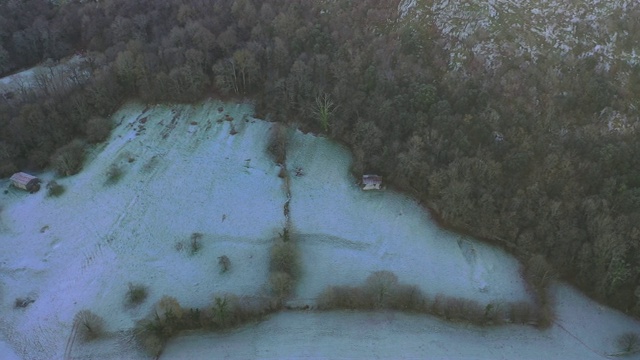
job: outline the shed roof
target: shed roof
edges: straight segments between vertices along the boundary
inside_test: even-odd
[[[376,175],[363,175],[362,182],[366,185],[374,184],[378,184],[382,183],[382,176]]]
[[[31,181],[35,179],[37,179],[38,178],[34,176],[23,172],[19,172],[14,174],[13,174],[10,179],[11,181],[22,184],[26,185],[27,184]]]

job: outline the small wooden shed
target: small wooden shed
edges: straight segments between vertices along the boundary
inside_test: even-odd
[[[363,189],[364,190],[380,190],[382,187],[382,176],[376,175],[363,175],[362,179]]]
[[[12,175],[10,179],[13,186],[28,191],[32,193],[39,191],[40,187],[41,180],[36,177],[23,172],[19,172]]]

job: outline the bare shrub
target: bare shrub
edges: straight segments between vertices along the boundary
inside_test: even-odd
[[[123,171],[121,167],[115,164],[111,164],[108,169],[106,173],[106,179],[105,184],[110,185],[117,183],[122,177],[123,173]]]
[[[389,307],[396,310],[421,312],[424,311],[426,300],[423,294],[417,286],[411,285],[400,284],[395,286],[394,291],[391,293],[388,301]]]
[[[214,328],[213,323],[214,325],[214,317],[212,308],[211,306],[200,309],[199,316],[199,326],[203,329],[212,329]]]
[[[299,254],[296,246],[290,241],[278,240],[271,249],[270,266],[270,270],[272,273],[279,272],[283,272],[288,274],[293,278],[297,277],[299,270]]]
[[[179,331],[182,324],[183,310],[179,303],[175,298],[165,295],[155,304],[150,314],[145,318],[136,322],[134,329],[134,336],[140,346],[151,355],[155,356],[159,355],[167,341]]]
[[[80,340],[85,342],[94,340],[99,338],[104,335],[104,322],[103,318],[90,311],[85,309],[77,313],[74,318],[74,324],[77,328],[77,335]]]
[[[444,300],[443,310],[443,314],[446,319],[451,320],[458,320],[463,318],[464,308],[464,303],[463,299],[451,297],[446,297]]]
[[[625,332],[617,337],[616,342],[617,347],[621,352],[630,353],[636,352],[640,351],[640,335],[634,332]]]
[[[198,329],[202,327],[201,322],[202,315],[200,309],[195,308],[190,308],[184,315],[182,321],[183,325],[182,327],[186,330],[193,330]]]
[[[547,328],[554,324],[553,323],[555,318],[555,309],[552,303],[546,303],[540,306],[535,314],[536,326],[540,328]]]
[[[536,304],[538,308],[533,314],[527,315],[530,319],[525,322],[535,322],[538,327],[545,328],[551,326],[555,317],[554,305],[552,296],[549,291],[549,287],[557,275],[553,268],[542,255],[537,254],[532,256],[526,261],[523,274],[526,280],[531,286],[536,297]]]
[[[57,150],[56,151],[51,158],[51,164],[59,176],[69,176],[78,173],[82,168],[85,156],[84,144],[79,140],[73,140],[73,141]]]
[[[218,264],[220,268],[221,273],[225,273],[226,272],[230,269],[231,265],[230,259],[225,255],[218,257]]]
[[[202,233],[198,233],[196,232],[191,234],[190,241],[190,255],[194,255],[200,251],[202,247],[201,238],[202,240],[203,235]]]
[[[317,300],[318,308],[325,310],[336,309],[351,309],[368,310],[374,308],[374,303],[372,297],[361,287],[336,286],[326,288],[320,295]]]
[[[432,314],[436,316],[443,317],[445,316],[445,307],[446,297],[442,294],[437,294],[434,299],[428,311]]]
[[[506,314],[503,306],[499,303],[491,303],[486,306],[484,312],[484,317],[487,324],[492,325],[499,325],[504,324],[506,318]]]
[[[17,298],[15,299],[14,308],[25,308],[35,301],[35,300],[29,297],[24,297],[26,298]]]
[[[539,293],[541,295],[546,295],[546,290],[550,283],[556,276],[556,274],[553,268],[542,255],[537,254],[532,256],[525,264],[525,276],[527,280]]]
[[[140,320],[136,322],[133,333],[135,339],[142,349],[143,349],[151,356],[158,356],[162,351],[166,342],[171,334],[166,332],[165,331],[164,326],[157,313],[154,313],[146,318]]]
[[[156,168],[160,161],[159,159],[159,155],[154,155],[148,160],[147,160],[141,168],[141,173],[145,174],[149,173]]]
[[[112,125],[111,120],[105,118],[99,117],[94,117],[89,120],[86,125],[85,129],[87,141],[91,143],[97,143],[102,142],[107,139],[111,131]]]
[[[517,302],[511,304],[509,311],[509,320],[513,323],[523,324],[527,324],[531,322],[535,319],[533,306],[529,303],[523,301]]]
[[[54,180],[53,180],[48,183],[46,187],[47,189],[47,196],[50,197],[58,197],[62,195],[65,192],[66,188],[62,185],[58,183]]]
[[[292,277],[288,273],[281,271],[276,271],[271,274],[269,281],[273,294],[279,299],[283,299],[287,297],[292,293],[294,281]]]
[[[273,127],[272,127],[268,145],[268,151],[273,157],[274,161],[278,164],[284,164],[286,158],[287,138],[287,128],[278,123],[274,123]]]
[[[178,324],[181,319],[183,314],[183,310],[176,298],[169,296],[164,295],[156,304],[155,307],[155,311],[158,316],[159,320],[169,325],[174,327]]]
[[[386,307],[388,301],[398,284],[398,279],[396,275],[388,271],[376,271],[368,277],[365,283],[365,289],[370,295],[375,304],[375,306],[381,308]]]
[[[147,287],[141,284],[137,284],[129,283],[128,286],[128,290],[126,294],[126,298],[125,298],[127,306],[135,306],[140,304],[145,301],[148,295],[148,291]]]
[[[486,321],[484,314],[485,314],[485,310],[477,301],[468,299],[464,299],[462,308],[462,312],[459,320],[466,321],[476,325],[485,325]]]
[[[237,320],[236,315],[236,311],[238,307],[238,300],[236,296],[230,294],[226,294],[223,296],[215,296],[212,308],[212,315],[213,324],[214,328],[224,329],[234,325]]]

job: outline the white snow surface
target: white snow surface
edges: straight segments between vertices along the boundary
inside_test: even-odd
[[[3,360],[21,360],[11,347],[10,345],[3,341],[0,341],[0,355]]]
[[[110,331],[131,329],[135,320],[145,316],[154,302],[164,295],[175,296],[184,307],[202,307],[211,303],[213,294],[235,293],[239,295],[258,295],[267,281],[268,250],[272,240],[284,226],[283,207],[285,198],[277,168],[265,153],[266,135],[271,124],[263,121],[251,123],[250,108],[245,105],[223,105],[228,108],[219,114],[217,108],[223,104],[211,102],[203,106],[158,106],[147,109],[139,105],[128,105],[114,116],[119,125],[106,145],[97,149],[80,174],[58,181],[68,189],[60,198],[46,198],[45,190],[33,195],[11,188],[8,194],[0,195],[3,207],[0,222],[0,286],[2,290],[2,326],[0,333],[25,359],[61,359],[74,314],[85,307],[104,317]],[[149,299],[137,309],[125,309],[123,304],[128,282],[141,283],[150,288]],[[117,184],[105,184],[107,168],[116,162],[125,170],[122,179]],[[203,233],[201,251],[191,257],[188,244],[191,233]],[[228,255],[233,268],[224,276],[218,273],[217,256]],[[15,298],[28,296],[37,300],[25,309],[13,309]],[[235,118],[236,127],[244,135],[231,136],[229,122],[216,123],[227,114]],[[184,250],[176,251],[177,242],[184,243]]]
[[[372,271],[388,270],[397,274],[401,282],[418,285],[424,292],[433,296],[438,293],[474,299],[482,303],[527,300],[525,285],[519,275],[519,264],[500,250],[438,228],[430,218],[428,213],[413,200],[392,191],[362,191],[348,171],[351,159],[346,149],[323,138],[298,133],[291,138],[287,157],[289,169],[302,168],[305,175],[300,177],[290,174],[292,199],[290,207],[293,232],[299,234],[303,268],[303,277],[297,292],[302,299],[314,299],[326,286],[362,284]]]
[[[149,312],[152,305],[164,295],[175,296],[184,308],[211,305],[213,296],[228,293],[251,296],[262,296],[266,290],[269,248],[286,223],[283,208],[287,198],[279,170],[266,151],[272,124],[253,118],[251,105],[223,103],[211,100],[199,105],[126,105],[112,117],[117,125],[107,143],[93,148],[81,174],[58,180],[67,190],[60,198],[47,198],[44,189],[33,195],[9,187],[7,179],[0,182],[9,193],[0,195],[0,358],[41,359],[63,359],[75,313],[86,308],[105,318],[110,337],[90,344],[74,343],[68,356],[79,359],[142,359],[146,357],[121,335]],[[460,296],[481,302],[529,300],[517,262],[503,251],[438,228],[416,201],[392,191],[362,192],[348,171],[351,160],[348,150],[326,139],[290,130],[287,164],[291,178],[290,218],[302,255],[303,271],[293,301],[313,305],[318,294],[328,285],[360,285],[373,270],[392,270],[403,283],[418,285],[428,295]],[[235,358],[241,359],[290,358],[381,358],[589,358],[614,351],[613,340],[621,331],[640,330],[639,324],[617,312],[603,308],[562,284],[556,290],[559,317],[557,325],[545,332],[522,326],[483,329],[443,322],[435,318],[394,313],[356,313],[286,312],[229,333],[185,336],[170,342],[162,359],[186,359]],[[123,306],[128,282],[145,284],[150,290],[148,299],[136,309]],[[112,163],[124,169],[118,183],[106,183],[106,171]],[[188,241],[192,233],[201,233],[203,248],[190,256]],[[232,264],[230,272],[220,275],[216,257],[227,254]],[[29,297],[36,301],[23,309],[14,309],[15,299]],[[37,174],[46,181],[54,178],[51,173]],[[295,167],[302,167],[304,176],[295,176]],[[239,134],[230,134],[233,125]]]
[[[480,328],[464,324],[447,322],[430,316],[412,315],[395,312],[356,312],[344,311],[323,313],[305,312],[287,312],[278,314],[259,324],[244,327],[229,333],[179,337],[170,343],[160,359],[206,359],[215,354],[215,358],[228,359],[463,359],[519,359],[523,360],[556,359],[578,359],[582,360],[614,358],[606,355],[617,352],[614,345],[615,338],[620,332],[638,330],[638,323],[612,310],[601,308],[565,284],[554,289],[558,301],[558,324],[544,331],[525,326],[510,325],[494,328]],[[640,359],[637,354],[626,359]]]

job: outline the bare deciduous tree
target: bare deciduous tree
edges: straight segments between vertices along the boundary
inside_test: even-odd
[[[104,319],[89,310],[84,309],[77,313],[74,318],[74,323],[77,327],[77,334],[80,340],[85,341],[89,341],[94,340],[100,337],[104,334]]]
[[[218,263],[220,267],[222,273],[224,273],[228,271],[230,269],[231,265],[230,259],[225,255],[218,257]]]

